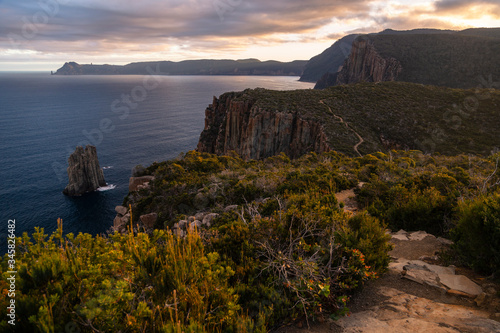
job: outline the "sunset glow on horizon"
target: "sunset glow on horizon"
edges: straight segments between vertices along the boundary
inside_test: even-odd
[[[295,0],[266,1],[262,0],[171,0],[167,1],[149,0],[133,3],[121,0],[100,1],[94,0],[31,0],[27,1],[5,0],[0,2],[0,71],[35,70],[54,71],[68,61],[99,64],[123,64],[140,61],[204,59],[237,59],[252,58],[283,61],[306,60],[320,53],[344,35],[355,33],[374,33],[385,29],[406,30],[420,28],[429,28],[459,30],[476,27],[500,27],[500,1],[496,0],[391,0],[387,1],[369,0],[338,1],[334,0],[313,0],[306,2]]]

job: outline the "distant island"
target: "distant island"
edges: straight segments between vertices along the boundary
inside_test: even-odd
[[[258,75],[281,76],[302,76],[307,61],[303,60],[298,60],[290,62],[268,61],[261,61],[257,59],[244,59],[242,60],[187,60],[178,62],[168,61],[146,62],[138,62],[125,65],[112,65],[106,64],[102,65],[84,64],[79,64],[75,62],[67,62],[52,75],[146,75],[150,74],[169,75]]]

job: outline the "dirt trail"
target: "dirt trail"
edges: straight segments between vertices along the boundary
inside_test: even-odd
[[[319,103],[320,103],[326,106],[331,114],[342,123],[345,124],[346,128],[347,128],[351,131],[358,137],[359,141],[353,148],[356,153],[360,156],[362,156],[358,149],[358,148],[364,141],[364,140],[352,127],[351,128],[347,122],[345,122],[343,118],[333,113],[332,109],[322,101],[321,99]]]

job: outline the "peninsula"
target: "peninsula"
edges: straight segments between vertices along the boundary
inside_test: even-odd
[[[257,59],[243,59],[241,60],[188,60],[177,62],[170,61],[140,62],[132,63],[125,65],[109,65],[79,64],[75,62],[67,62],[52,75],[147,75],[151,74],[170,75],[255,75],[278,76],[301,76],[307,61],[299,60],[290,62],[268,61],[261,61]]]

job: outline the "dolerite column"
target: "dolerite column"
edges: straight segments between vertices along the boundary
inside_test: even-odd
[[[71,154],[68,160],[69,165],[67,171],[68,173],[69,183],[63,191],[63,193],[69,196],[78,196],[88,192],[94,191],[100,187],[106,186],[103,171],[100,167],[95,146],[88,145],[84,148],[80,146],[76,147],[75,152]]]

